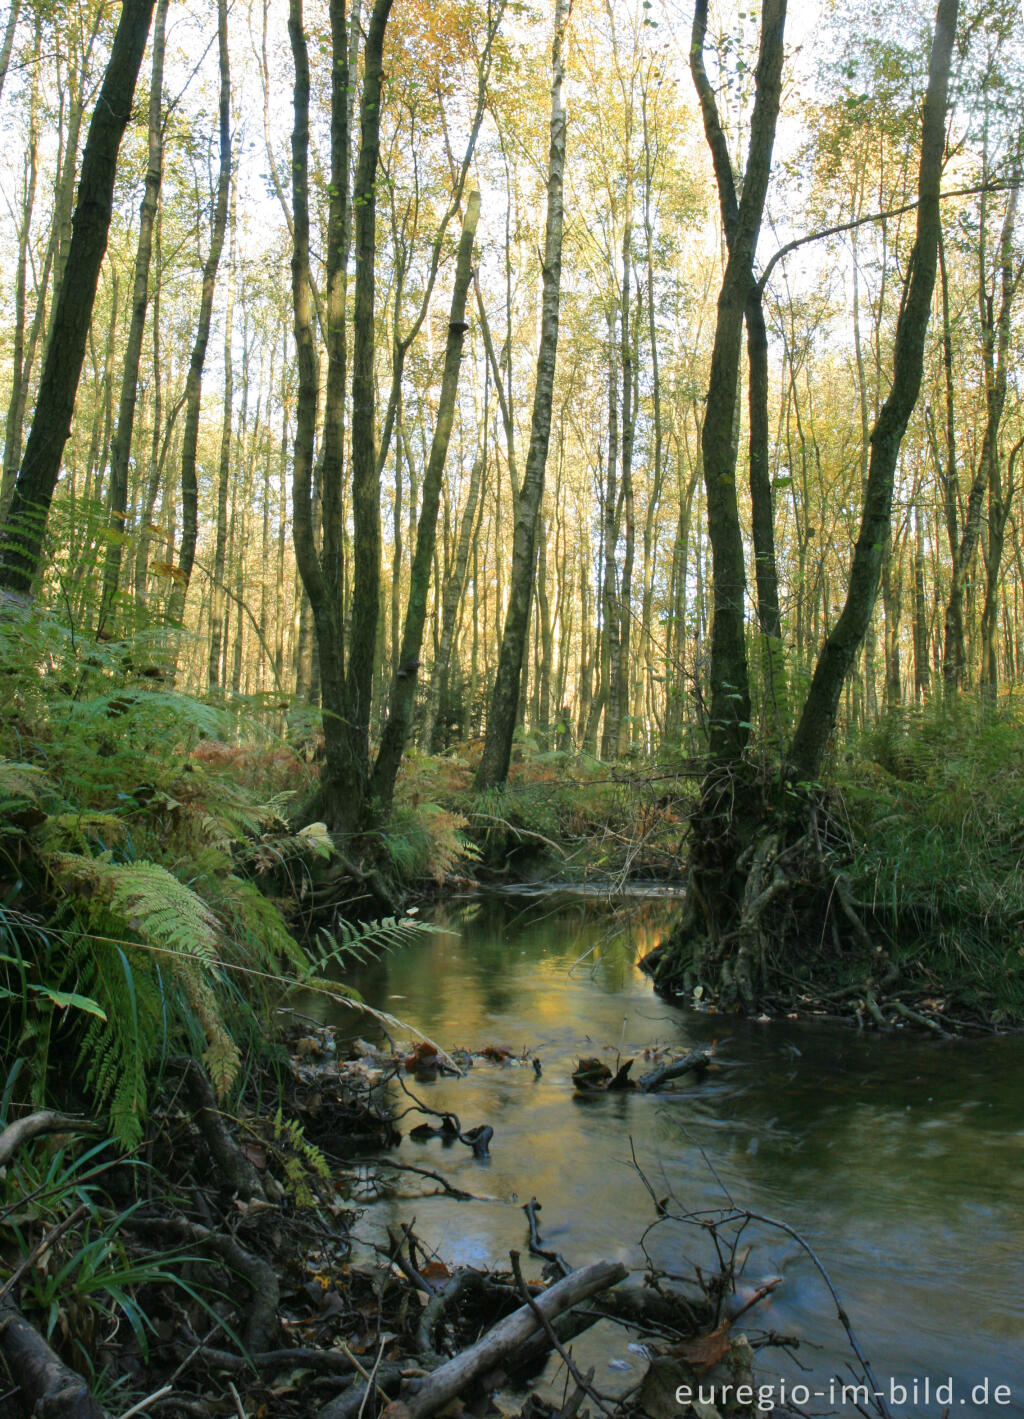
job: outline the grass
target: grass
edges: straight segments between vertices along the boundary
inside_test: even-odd
[[[890,711],[844,754],[839,781],[857,848],[853,869],[859,897],[870,901],[901,927],[894,958],[935,979],[936,986],[999,1022],[1024,1022],[1024,706],[1009,698],[994,705],[972,695],[947,702],[937,699],[922,707]]]

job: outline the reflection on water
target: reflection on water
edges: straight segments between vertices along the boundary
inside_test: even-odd
[[[639,1238],[654,1216],[650,1198],[630,1158],[630,1143],[657,1196],[673,1195],[681,1212],[734,1204],[782,1219],[805,1235],[832,1274],[879,1378],[955,1380],[954,1411],[1024,1416],[1024,1266],[1020,1244],[1024,1175],[1024,1040],[940,1043],[898,1033],[885,1037],[801,1021],[758,1023],[686,1012],[656,998],[635,960],[658,941],[675,907],[642,899],[617,908],[562,897],[538,901],[489,899],[450,904],[432,915],[444,932],[378,962],[353,980],[369,1002],[400,1016],[446,1046],[528,1048],[544,1065],[541,1079],[529,1068],[477,1064],[467,1078],[414,1086],[432,1107],[456,1110],[466,1127],[486,1122],[495,1128],[491,1160],[477,1163],[465,1148],[403,1141],[397,1157],[440,1169],[461,1187],[498,1202],[458,1203],[442,1198],[387,1203],[366,1220],[372,1226],[415,1215],[417,1231],[448,1260],[485,1265],[526,1242],[520,1204],[534,1194],[542,1201],[544,1238],[576,1265],[605,1255],[643,1266]],[[747,1269],[749,1280],[780,1273],[784,1284],[743,1325],[803,1337],[804,1381],[826,1385],[848,1353],[823,1287],[807,1257],[787,1235],[759,1228]],[[573,1094],[570,1076],[579,1054],[628,1055],[654,1043],[686,1048],[714,1041],[723,1067],[703,1084],[672,1097],[623,1094],[585,1098]],[[698,1230],[661,1226],[645,1239],[651,1257],[668,1271],[686,1273],[690,1259],[707,1260]],[[1012,1387],[1009,1404],[971,1404],[971,1388],[985,1381]],[[611,1350],[606,1336],[597,1363],[606,1365]],[[632,1364],[624,1335],[612,1342]]]

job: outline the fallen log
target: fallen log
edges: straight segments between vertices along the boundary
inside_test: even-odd
[[[38,1332],[11,1303],[4,1301],[0,1306],[0,1352],[29,1412],[52,1419],[109,1419],[108,1413],[92,1396],[85,1380],[61,1361]]]
[[[687,1073],[693,1071],[700,1077],[711,1067],[711,1049],[694,1049],[680,1059],[659,1069],[650,1072],[642,1077],[639,1082],[640,1088],[643,1092],[654,1092],[666,1083]]]
[[[403,1393],[402,1401],[410,1419],[425,1419],[446,1405],[472,1383],[497,1366],[541,1328],[532,1308],[524,1305],[496,1325],[474,1344]],[[539,1295],[535,1303],[538,1310],[549,1321],[569,1310],[581,1301],[616,1284],[627,1276],[627,1268],[620,1262],[601,1261],[574,1271]],[[356,1396],[346,1392],[320,1409],[319,1419],[345,1419]]]

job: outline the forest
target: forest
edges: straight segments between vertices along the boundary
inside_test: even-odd
[[[284,1354],[281,1252],[343,1208],[323,1141],[324,1080],[311,1078],[286,1002],[323,998],[405,1038],[410,1029],[360,999],[350,971],[430,934],[429,903],[520,883],[623,890],[653,882],[686,890],[677,916],[642,964],[665,999],[751,1019],[810,1013],[864,1029],[982,1038],[1024,1025],[1024,709],[1024,387],[1022,383],[1024,20],[1018,0],[760,0],[214,0],[9,0],[0,22],[0,413],[5,410],[0,487],[0,1351],[18,1414],[370,1414],[378,1396],[350,1338],[296,1357],[321,1391],[272,1389]],[[389,1142],[391,1095],[362,1065],[332,1083],[333,1129]],[[440,1295],[411,1236],[391,1238],[390,1264],[430,1309]],[[692,1364],[725,1362],[724,1320],[703,1295]],[[193,1251],[254,1292],[248,1308],[209,1299]],[[419,1417],[459,1392],[401,1389],[401,1368],[387,1396]],[[287,1209],[288,1223],[230,1228],[230,1198],[240,1210]],[[452,1041],[419,1041],[407,1058],[445,1070]],[[515,1264],[496,1287],[540,1314]],[[452,1363],[469,1344],[451,1285]],[[146,1168],[178,1178],[179,1195],[159,1203]],[[442,1330],[419,1346],[440,1378]],[[580,1403],[608,1410],[574,1371]]]

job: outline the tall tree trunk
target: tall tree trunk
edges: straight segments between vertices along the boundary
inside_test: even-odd
[[[443,698],[446,702],[451,681],[452,654],[459,608],[465,591],[469,557],[486,463],[486,446],[473,462],[453,565],[444,587],[440,611],[440,634],[430,682],[424,720],[422,742],[429,752],[438,753],[443,748],[444,726],[438,718]]]
[[[140,363],[149,297],[149,280],[154,226],[162,178],[163,149],[161,116],[165,30],[168,0],[158,0],[153,34],[151,79],[148,120],[148,161],[140,213],[132,297],[132,310],[121,381],[116,430],[111,445],[108,517],[111,539],[106,552],[97,635],[110,625],[119,584],[128,500],[128,473],[135,417]]]
[[[134,92],[155,0],[123,0],[111,54],[87,136],[69,251],[70,279],[61,282],[32,425],[0,544],[0,587],[26,595],[39,568],[45,527],[71,424],[100,269],[107,243],[119,146],[131,113]]]
[[[321,505],[322,549],[317,550],[313,466],[319,383],[311,317],[310,289],[308,163],[310,82],[301,0],[291,0],[288,25],[295,67],[292,155],[293,223],[292,290],[299,377],[293,471],[294,541],[297,565],[307,595],[318,651],[326,762],[319,793],[304,811],[309,816],[324,816],[333,830],[350,831],[361,825],[369,780],[369,723],[380,604],[380,481],[374,444],[374,343],[376,178],[379,148],[383,45],[392,0],[376,0],[367,33],[360,112],[360,147],[350,205],[348,176],[350,147],[349,34],[343,0],[332,0],[331,195],[328,217],[328,360]],[[347,353],[344,334],[347,233],[350,209],[354,215],[356,272],[352,351],[352,411],[350,448],[353,530],[353,587],[347,668],[343,618],[344,552],[342,517],[343,437]]]
[[[473,248],[480,207],[479,192],[473,191],[468,196],[457,260],[448,329],[447,344],[435,428],[423,483],[423,490],[399,660],[393,671],[388,713],[372,775],[371,788],[374,812],[383,821],[390,814],[395,782],[410,727],[418,677],[430,581],[430,572],[436,544],[437,519],[441,488],[453,420],[466,323],[465,318]]]
[[[927,606],[925,595],[925,551],[924,516],[919,505],[914,511],[915,535],[914,583],[914,610],[913,633],[915,684],[915,699],[919,701],[926,699],[930,691],[929,634]]]
[[[198,533],[198,484],[196,468],[203,375],[209,338],[218,269],[226,234],[231,180],[230,81],[227,18],[227,0],[218,0],[219,108],[219,169],[211,228],[210,247],[203,269],[199,313],[186,384],[185,421],[182,439],[181,470],[182,530],[177,570],[168,608],[170,621],[181,621],[194,562]]]
[[[510,591],[482,758],[476,778],[477,788],[484,789],[504,784],[507,778],[519,700],[522,669],[529,626],[530,606],[535,564],[535,532],[543,491],[550,431],[558,335],[563,213],[563,176],[565,160],[566,122],[562,100],[564,36],[570,9],[569,0],[556,0],[552,52],[551,108],[545,240],[542,283],[541,327],[529,450],[514,525]]]
[[[720,292],[702,440],[703,467],[713,567],[714,613],[712,627],[710,717],[710,757],[713,764],[738,763],[750,733],[750,702],[744,626],[745,600],[745,563],[736,492],[735,414],[742,329],[753,279],[752,268],[764,210],[780,98],[786,0],[762,0],[760,49],[746,169],[734,223],[729,220],[728,192],[735,191],[724,138],[703,65],[703,50],[707,19],[707,0],[697,0],[692,32],[691,62],[719,190],[729,254]]]
[[[940,223],[939,204],[950,58],[955,36],[959,0],[939,0],[930,57],[928,89],[925,100],[918,191],[917,225],[906,298],[898,321],[893,353],[893,382],[872,430],[868,484],[845,605],[820,654],[790,751],[789,766],[794,779],[816,780],[837,715],[843,685],[862,642],[873,609],[885,549],[889,539],[895,468],[902,438],[919,393],[923,370],[924,344],[935,280]]]
[[[210,597],[210,633],[207,678],[210,689],[216,688],[222,684],[222,660],[224,656],[227,624],[227,608],[224,587],[228,533],[228,496],[231,465],[234,383],[234,366],[232,349],[236,259],[234,224],[232,220],[232,237],[229,267],[224,338],[224,366],[223,411],[218,470],[215,540]]]
[[[32,82],[29,103],[29,128],[16,263],[14,328],[12,334],[11,371],[11,390],[5,427],[3,470],[0,479],[0,520],[5,515],[14,487],[21,455],[22,429],[31,365],[31,353],[26,357],[25,335],[27,270],[29,260],[31,227],[38,176],[38,120],[40,55],[42,30],[41,20],[37,13],[35,27]],[[9,26],[9,38],[13,39],[13,27],[17,12],[14,5]]]
[[[604,710],[604,725],[601,742],[601,757],[606,760],[614,758],[617,745],[617,732],[620,715],[618,702],[620,650],[620,624],[616,553],[621,521],[621,496],[619,488],[619,398],[618,377],[619,363],[616,352],[615,315],[613,310],[608,319],[608,449],[602,525],[603,570],[599,692],[590,711],[594,720],[593,730],[596,736],[597,716]]]
[[[2,95],[14,42],[16,29],[21,7],[21,0],[11,0],[10,8],[2,42],[0,46],[0,95]]]

